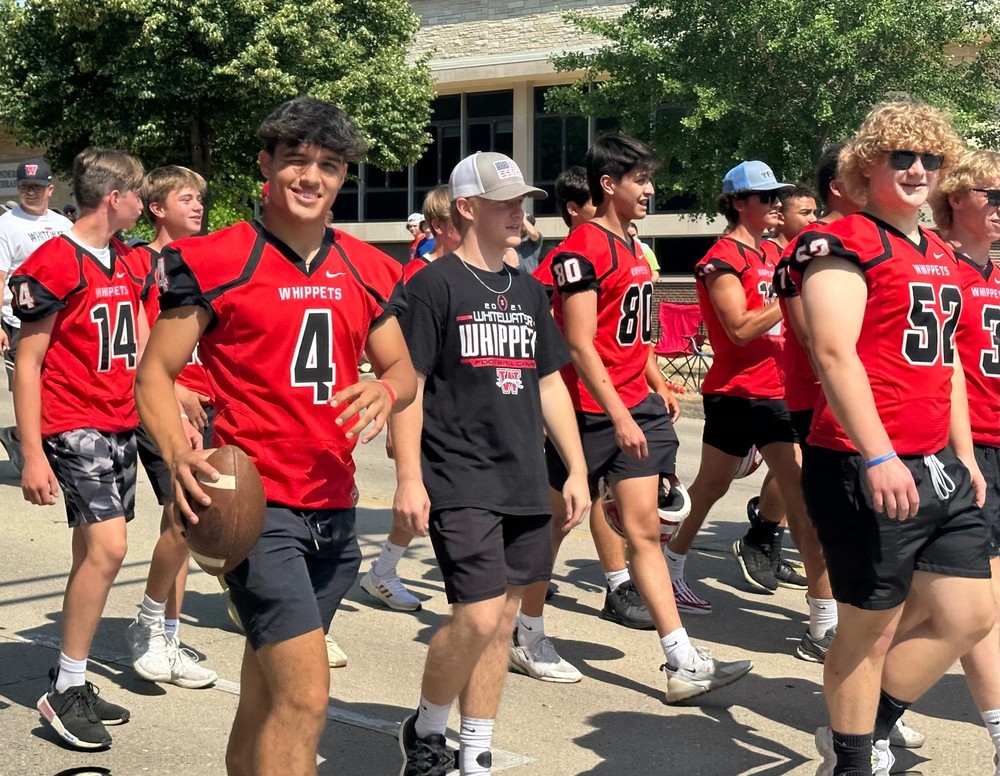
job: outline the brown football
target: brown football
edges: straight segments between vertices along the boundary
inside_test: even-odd
[[[199,520],[196,524],[186,523],[184,534],[192,557],[206,573],[217,576],[229,572],[242,562],[256,543],[263,526],[266,503],[262,480],[254,464],[242,450],[235,446],[224,446],[215,450],[206,460],[221,474],[216,482],[203,475],[198,475],[199,484],[212,501],[207,507],[191,501],[192,508]]]

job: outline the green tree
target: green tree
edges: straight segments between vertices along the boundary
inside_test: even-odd
[[[138,155],[149,168],[167,163],[183,163],[202,173],[231,207],[253,195],[257,145],[253,135],[257,124],[270,109],[291,96],[310,94],[339,103],[354,119],[371,144],[367,160],[384,169],[397,169],[417,160],[426,145],[433,85],[426,62],[409,63],[405,54],[420,25],[407,0],[0,0],[0,122],[17,140],[45,148],[52,167],[66,174],[76,153],[90,144],[117,147]]]
[[[659,178],[661,197],[688,192],[697,196],[697,210],[710,213],[725,170],[744,159],[762,159],[787,179],[811,179],[817,157],[825,144],[851,135],[871,106],[886,99],[907,96],[949,109],[960,129],[988,145],[1000,142],[1000,16],[996,0],[838,0],[829,4],[805,0],[638,0],[619,20],[607,21],[569,13],[568,18],[580,29],[603,36],[607,41],[590,53],[569,53],[554,58],[558,70],[585,70],[585,76],[574,85],[552,92],[551,108],[620,119],[622,130],[651,141],[667,161]]]

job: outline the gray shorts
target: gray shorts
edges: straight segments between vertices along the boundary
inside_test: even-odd
[[[123,516],[128,522],[134,518],[137,471],[137,449],[135,435],[131,430],[119,433],[103,432],[90,427],[58,433],[43,440],[44,451],[62,491],[69,526],[73,528]]]
[[[5,368],[7,377],[8,389],[13,392],[13,372],[16,352],[20,336],[20,327],[12,326],[5,321],[0,321],[0,325],[8,338],[8,348],[3,354]]]
[[[361,552],[355,533],[355,509],[304,511],[269,503],[261,536],[246,560],[225,576],[233,603],[239,615],[251,647],[256,650],[262,646],[288,640],[317,629],[327,632],[340,602],[355,582],[361,563]]]

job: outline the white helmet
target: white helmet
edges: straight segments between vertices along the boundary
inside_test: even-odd
[[[741,459],[736,468],[734,475],[734,479],[741,479],[746,477],[755,472],[762,462],[762,456],[755,445],[750,448],[748,453]]]
[[[691,501],[685,487],[679,482],[673,486],[667,476],[661,474],[658,498],[658,512],[660,523],[660,534],[661,544],[666,544],[683,521],[691,512]],[[611,489],[603,478],[599,482],[599,495],[607,522],[614,532],[624,538],[625,533],[621,517]]]

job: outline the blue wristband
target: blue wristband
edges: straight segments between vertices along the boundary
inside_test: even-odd
[[[897,454],[894,450],[884,455],[866,461],[865,463],[866,469],[870,469],[878,465],[897,457]]]

